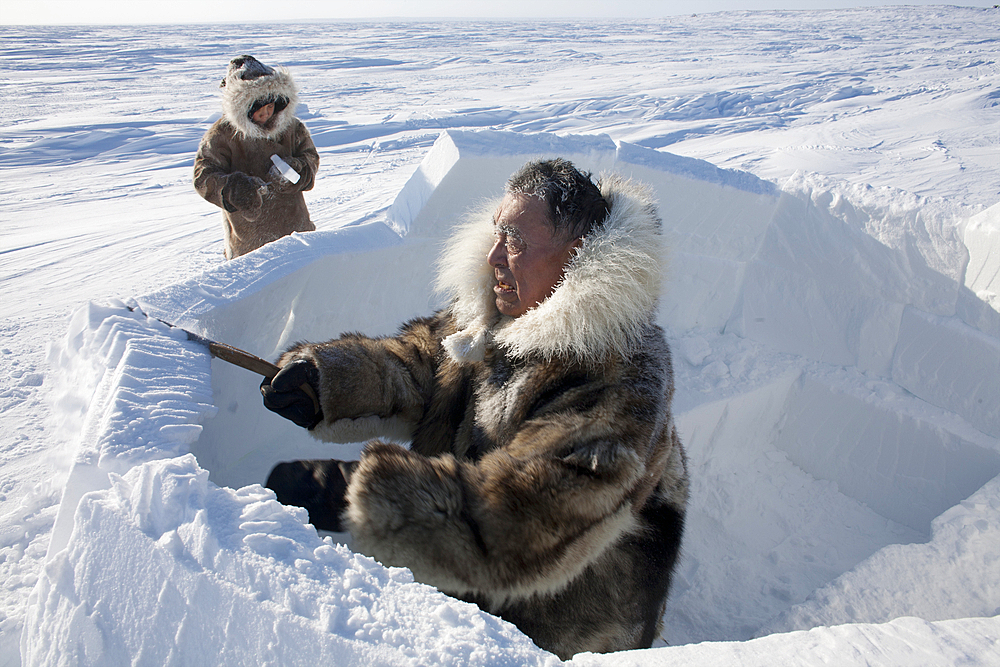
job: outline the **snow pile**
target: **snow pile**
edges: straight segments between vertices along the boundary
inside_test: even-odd
[[[998,618],[1000,603],[996,547],[1000,533],[1000,323],[996,257],[1000,255],[996,207],[968,220],[906,197],[844,196],[798,178],[781,187],[747,174],[597,136],[585,137],[454,131],[442,134],[381,221],[291,236],[202,275],[139,299],[133,307],[270,359],[295,340],[321,340],[348,330],[390,334],[403,320],[439,306],[430,290],[438,245],[462,211],[499,192],[507,175],[528,158],[561,155],[594,172],[612,169],[651,183],[660,197],[672,269],[660,311],[675,350],[678,425],[690,456],[693,485],[684,553],[666,615],[664,637],[671,644],[744,639],[779,632],[753,641],[658,648],[636,653],[576,658],[580,665],[813,662],[864,662],[872,644],[904,660],[946,665],[950,658],[1000,656]],[[281,507],[260,484],[273,463],[294,458],[354,456],[359,444],[323,444],[261,407],[256,376],[216,360],[180,333],[121,305],[81,310],[68,336],[61,363],[105,369],[87,417],[44,569],[34,590],[22,640],[24,664],[200,664],[208,655],[214,664],[556,664],[511,626],[317,536],[301,510]],[[886,625],[824,628],[842,622]]]
[[[23,657],[26,665],[189,665],[196,664],[263,665],[346,664],[367,665],[455,665],[488,664],[492,655],[502,653],[515,665],[544,665],[558,662],[507,623],[413,581],[407,569],[389,569],[319,537],[306,522],[305,510],[280,506],[271,492],[257,485],[234,490],[213,485],[191,454],[135,466],[123,476],[111,473],[109,490],[84,496],[76,512],[77,531],[87,531],[47,563],[35,593],[37,602],[26,623]]]

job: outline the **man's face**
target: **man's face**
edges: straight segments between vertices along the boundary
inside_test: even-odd
[[[494,287],[497,308],[504,315],[518,317],[547,298],[561,279],[574,248],[580,245],[580,239],[566,239],[562,234],[554,235],[548,216],[548,207],[544,201],[536,197],[507,194],[502,201],[494,219],[496,241],[487,258],[488,264],[493,267],[498,284]]]
[[[265,125],[271,118],[274,112],[274,103],[273,102],[263,106],[255,112],[253,113],[252,118],[253,122],[259,125]]]

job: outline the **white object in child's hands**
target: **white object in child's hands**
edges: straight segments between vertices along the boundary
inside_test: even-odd
[[[292,184],[296,184],[300,179],[300,175],[288,164],[281,158],[275,154],[270,157],[272,162],[284,178],[291,182]]]

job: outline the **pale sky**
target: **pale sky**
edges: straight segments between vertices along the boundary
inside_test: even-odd
[[[652,18],[681,14],[750,9],[831,9],[864,6],[949,4],[973,7],[992,7],[998,0],[967,0],[955,2],[932,0],[754,0],[740,2],[735,0],[126,0],[0,0],[0,24],[99,24],[232,22],[323,19],[393,18]]]

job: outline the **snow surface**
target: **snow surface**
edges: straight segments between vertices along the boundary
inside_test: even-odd
[[[678,425],[691,458],[692,496],[683,556],[666,613],[663,642],[646,651],[576,657],[571,664],[996,664],[1000,659],[1000,79],[1000,16],[992,11],[941,7],[802,12],[734,12],[642,22],[330,24],[262,26],[0,28],[5,104],[0,109],[1,256],[0,393],[0,664],[559,664],[508,624],[414,582],[406,570],[383,568],[307,526],[302,510],[281,507],[259,484],[274,461],[305,456],[349,457],[359,445],[323,445],[261,408],[254,375],[218,361],[156,316],[271,359],[293,340],[327,338],[347,329],[389,334],[404,319],[439,305],[429,288],[440,240],[462,210],[499,191],[507,175],[528,157],[562,154],[590,169],[620,171],[652,183],[660,197],[671,269],[660,308],[675,353]],[[319,231],[286,238],[236,261],[222,264],[220,214],[192,191],[189,174],[197,141],[217,114],[217,84],[228,58],[243,51],[291,67],[303,88],[301,112],[322,154],[319,180],[307,199]]]

